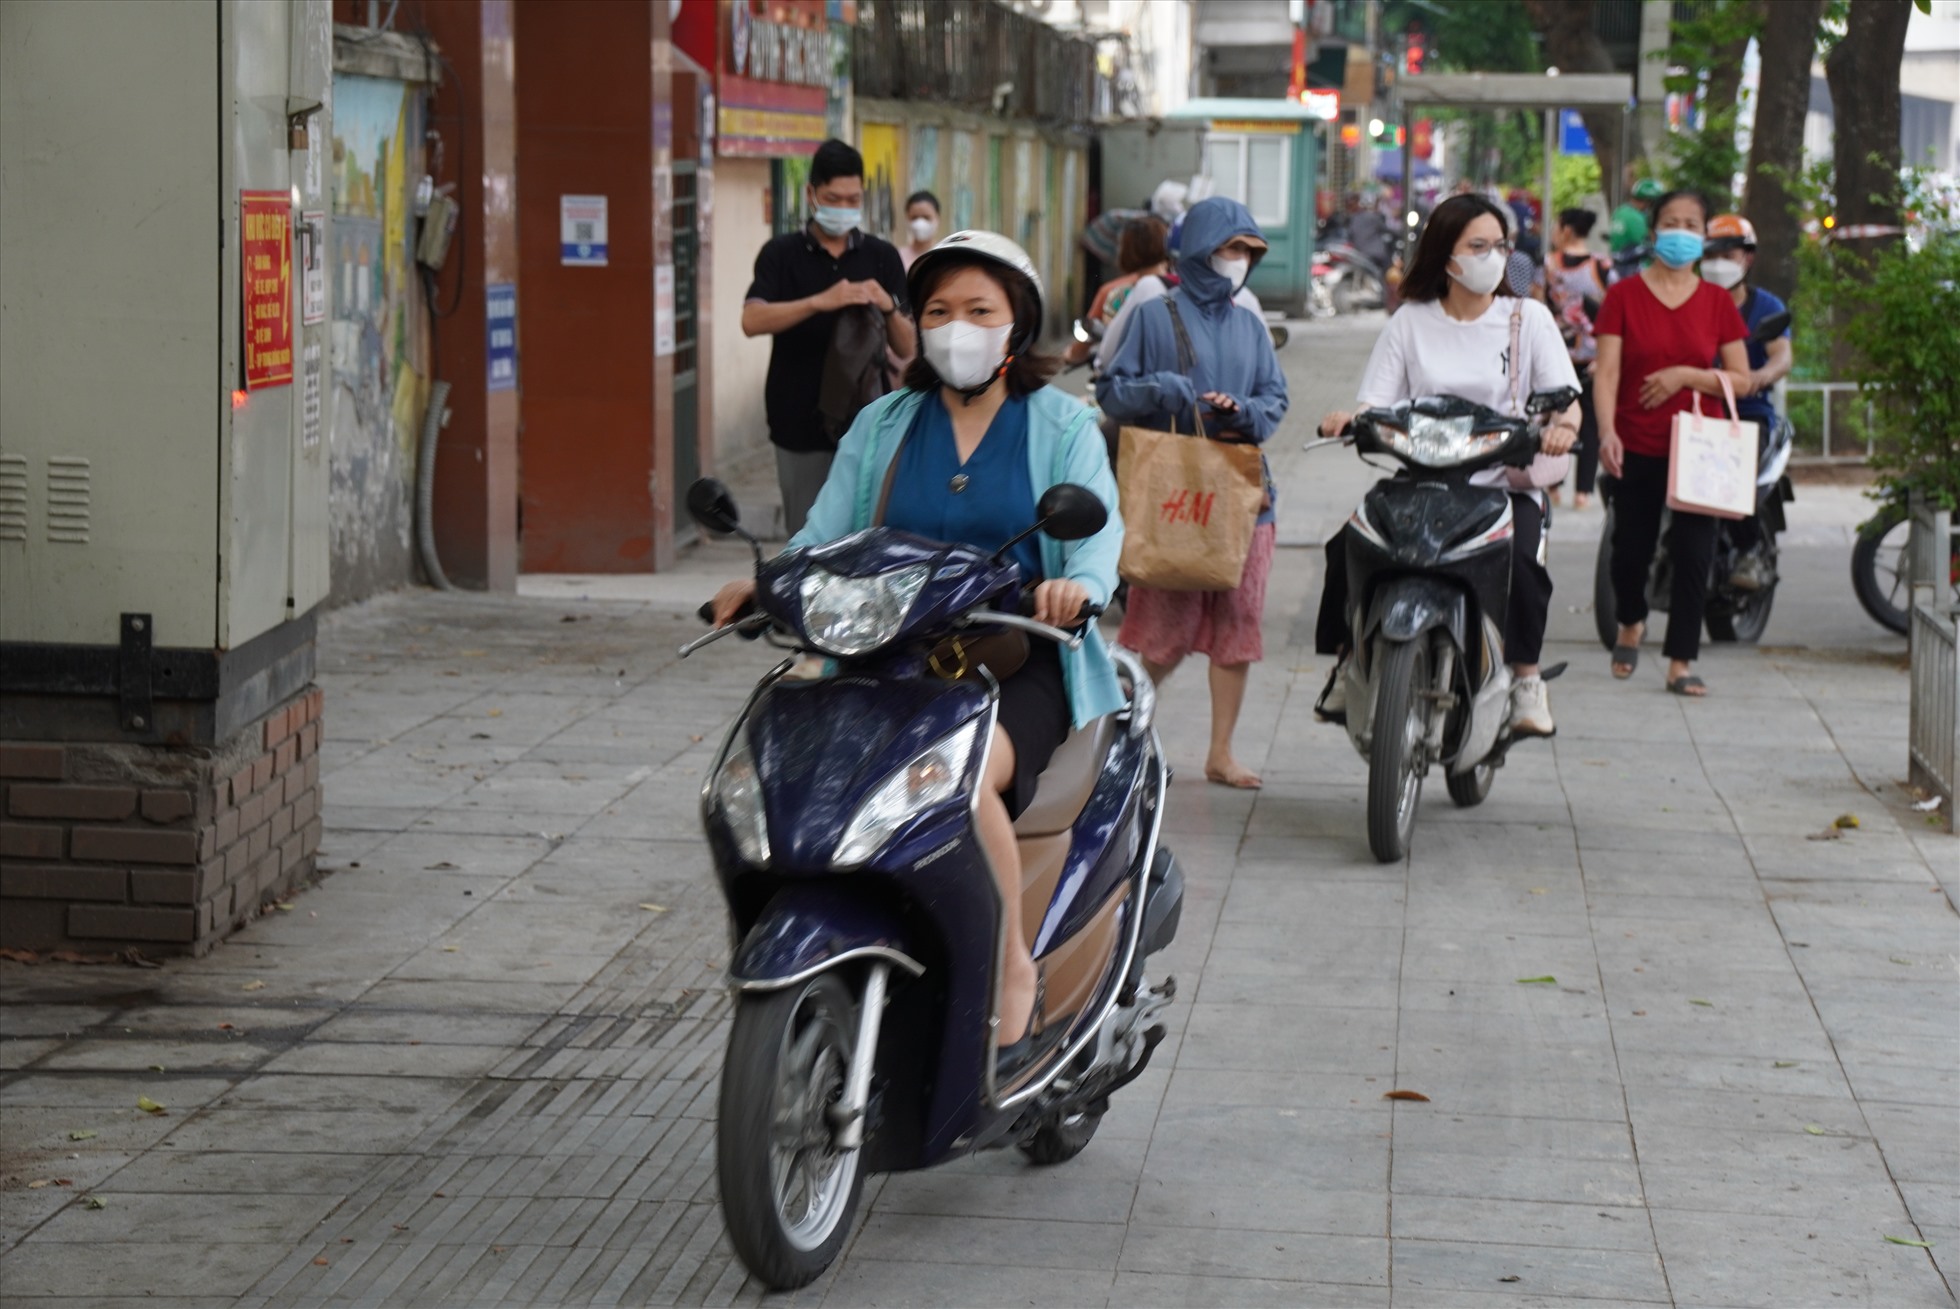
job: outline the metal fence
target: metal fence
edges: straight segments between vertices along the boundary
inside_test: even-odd
[[[1858,394],[1858,383],[1833,381],[1786,381],[1783,385],[1785,392],[1785,413],[1796,429],[1796,457],[1804,461],[1841,463],[1866,461],[1871,457],[1874,426],[1874,411],[1868,400],[1863,407],[1863,437],[1846,439],[1834,433],[1834,411],[1838,406],[1835,397]],[[1800,408],[1794,398],[1806,394],[1819,395],[1820,424],[1813,428],[1807,406]]]
[[[1960,605],[1955,604],[1950,578],[1952,559],[1951,516],[1945,512],[1934,512],[1923,505],[1915,505],[1907,563],[1912,581],[1909,624],[1910,676],[1909,765],[1912,785],[1940,798],[1940,811],[1949,832],[1960,832],[1955,813],[1957,764],[1960,760]]]
[[[1021,120],[1086,128],[1092,123],[1099,99],[1107,104],[1109,91],[1101,85],[1094,43],[994,3],[949,3],[945,0],[860,0],[853,46],[854,91],[859,95],[879,99],[932,101]]]

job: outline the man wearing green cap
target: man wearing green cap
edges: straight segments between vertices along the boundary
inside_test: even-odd
[[[1638,272],[1648,252],[1649,211],[1654,202],[1665,192],[1663,186],[1653,178],[1644,178],[1633,184],[1629,199],[1621,204],[1610,217],[1608,235],[1614,259],[1614,279],[1618,280]]]

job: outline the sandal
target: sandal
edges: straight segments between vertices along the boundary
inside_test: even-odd
[[[1611,673],[1616,680],[1628,680],[1637,668],[1639,660],[1639,645],[1617,644],[1612,647],[1611,658]],[[1644,639],[1645,627],[1641,624],[1640,639]]]
[[[1704,698],[1707,694],[1707,684],[1698,676],[1690,674],[1666,682],[1666,689],[1671,693],[1691,698]]]

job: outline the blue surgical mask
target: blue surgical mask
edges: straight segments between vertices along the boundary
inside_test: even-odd
[[[833,206],[815,205],[813,212],[813,219],[821,229],[832,236],[843,236],[860,225],[862,218],[862,209]]]
[[[1660,233],[1654,243],[1655,254],[1661,262],[1671,268],[1680,269],[1688,267],[1701,257],[1704,246],[1704,238],[1701,234],[1681,229],[1670,229]]]

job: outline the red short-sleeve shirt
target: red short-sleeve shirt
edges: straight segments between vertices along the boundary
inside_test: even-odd
[[[1640,402],[1641,383],[1651,374],[1672,366],[1708,368],[1723,344],[1744,339],[1748,331],[1728,292],[1704,281],[1684,303],[1671,311],[1658,299],[1643,277],[1634,275],[1614,284],[1608,291],[1595,325],[1595,336],[1622,338],[1621,366],[1614,427],[1629,452],[1653,456],[1668,456],[1673,415],[1688,410],[1694,394],[1685,386],[1657,408],[1645,409]],[[1721,410],[1719,397],[1712,408],[1704,403],[1705,411]]]

